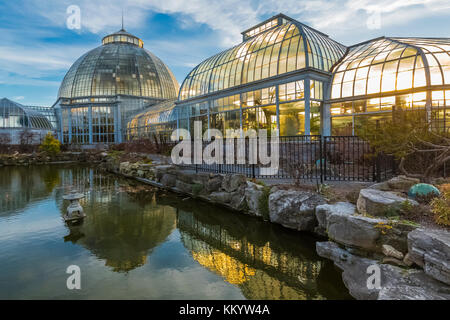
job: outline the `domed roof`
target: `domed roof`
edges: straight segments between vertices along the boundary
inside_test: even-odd
[[[277,19],[271,18],[269,22],[257,28],[258,32],[252,33],[256,28],[244,33],[244,41],[238,45],[213,56],[202,62],[189,73],[182,85],[180,92],[180,100],[184,100],[272,77],[307,68],[330,72],[332,66],[342,58],[346,51],[346,47],[330,38],[326,35],[312,28],[286,16],[280,14],[283,18],[281,23],[271,23]]]
[[[105,97],[105,96],[128,95],[149,98],[164,99],[177,98],[179,85],[169,68],[156,56],[143,48],[144,44],[140,39],[122,29],[120,31],[103,38],[103,45],[88,52],[78,59],[72,66],[66,75],[60,87],[58,97],[65,98]]]

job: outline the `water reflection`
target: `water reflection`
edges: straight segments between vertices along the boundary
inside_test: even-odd
[[[321,287],[320,279],[322,271],[329,272],[329,268],[323,269],[326,262],[318,258],[314,250],[314,239],[309,239],[304,235],[301,239],[298,234],[256,220],[244,217],[236,218],[233,214],[217,211],[215,215],[207,214],[204,210],[186,211],[179,208],[177,218],[177,226],[181,232],[183,243],[198,263],[224,278],[228,282],[239,286],[245,297],[249,299],[293,299],[297,300],[334,298],[334,293],[342,288]]]
[[[216,298],[241,296],[250,299],[335,299],[350,298],[333,264],[319,258],[315,252],[315,240],[301,234],[245,216],[233,213],[193,200],[184,201],[178,197],[86,167],[41,167],[0,169],[0,241],[0,263],[3,267],[3,273],[0,277],[0,297],[15,297],[33,292],[33,297],[65,296],[69,294],[59,283],[65,283],[64,271],[68,262],[82,265],[90,280],[82,297],[109,298],[113,292],[122,298],[172,298],[209,298],[208,285],[222,283],[214,293]],[[66,225],[62,218],[69,203],[61,198],[73,188],[86,196],[81,202],[87,216],[79,225]],[[33,274],[32,268],[40,270],[32,282],[22,280],[24,274]],[[49,272],[61,272],[59,280],[48,276]],[[40,223],[52,226],[44,228],[29,228]],[[42,291],[41,277],[47,281],[45,286],[49,292]],[[16,213],[14,222],[6,219],[12,212]],[[101,279],[102,286],[88,287]],[[43,209],[35,205],[44,199]],[[101,264],[90,262],[92,257]]]

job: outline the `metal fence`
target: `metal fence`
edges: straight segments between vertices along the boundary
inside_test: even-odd
[[[368,142],[354,136],[318,136],[284,136],[279,138],[278,144],[271,143],[270,138],[263,146],[258,139],[234,139],[227,143],[224,139],[220,145],[222,152],[210,154],[218,161],[212,164],[184,164],[184,166],[200,172],[205,172],[243,174],[251,178],[257,178],[290,179],[316,181],[360,181],[364,182],[373,181],[383,181],[395,175],[397,165],[393,157],[379,154],[375,155]],[[257,151],[262,147],[267,147],[267,155],[271,154],[273,148],[279,146],[278,170],[272,174],[268,175],[263,172],[264,168],[270,167],[270,165],[262,165],[259,160],[256,164],[249,164],[251,159],[250,150],[254,150],[252,143],[258,144]],[[244,153],[245,163],[239,164],[238,157]],[[202,151],[206,148],[210,142],[202,142]],[[191,163],[194,163],[194,153],[192,155]],[[240,146],[241,154],[237,151]]]

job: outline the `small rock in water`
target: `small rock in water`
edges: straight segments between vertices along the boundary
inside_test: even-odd
[[[402,253],[391,246],[389,245],[384,244],[382,247],[382,251],[384,255],[388,257],[392,257],[400,260],[401,261],[402,261],[404,257],[403,253]]]

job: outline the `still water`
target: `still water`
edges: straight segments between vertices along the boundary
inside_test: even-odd
[[[0,168],[0,299],[346,299],[350,298],[338,272],[331,263],[316,256],[314,239],[256,219],[224,210],[193,200],[188,200],[166,193],[86,167],[48,166]],[[65,225],[62,216],[69,203],[61,198],[74,187],[85,194],[86,198],[80,202],[88,215],[82,224],[75,226]],[[68,290],[66,284],[68,276],[66,270],[72,264],[81,268],[81,290]]]

